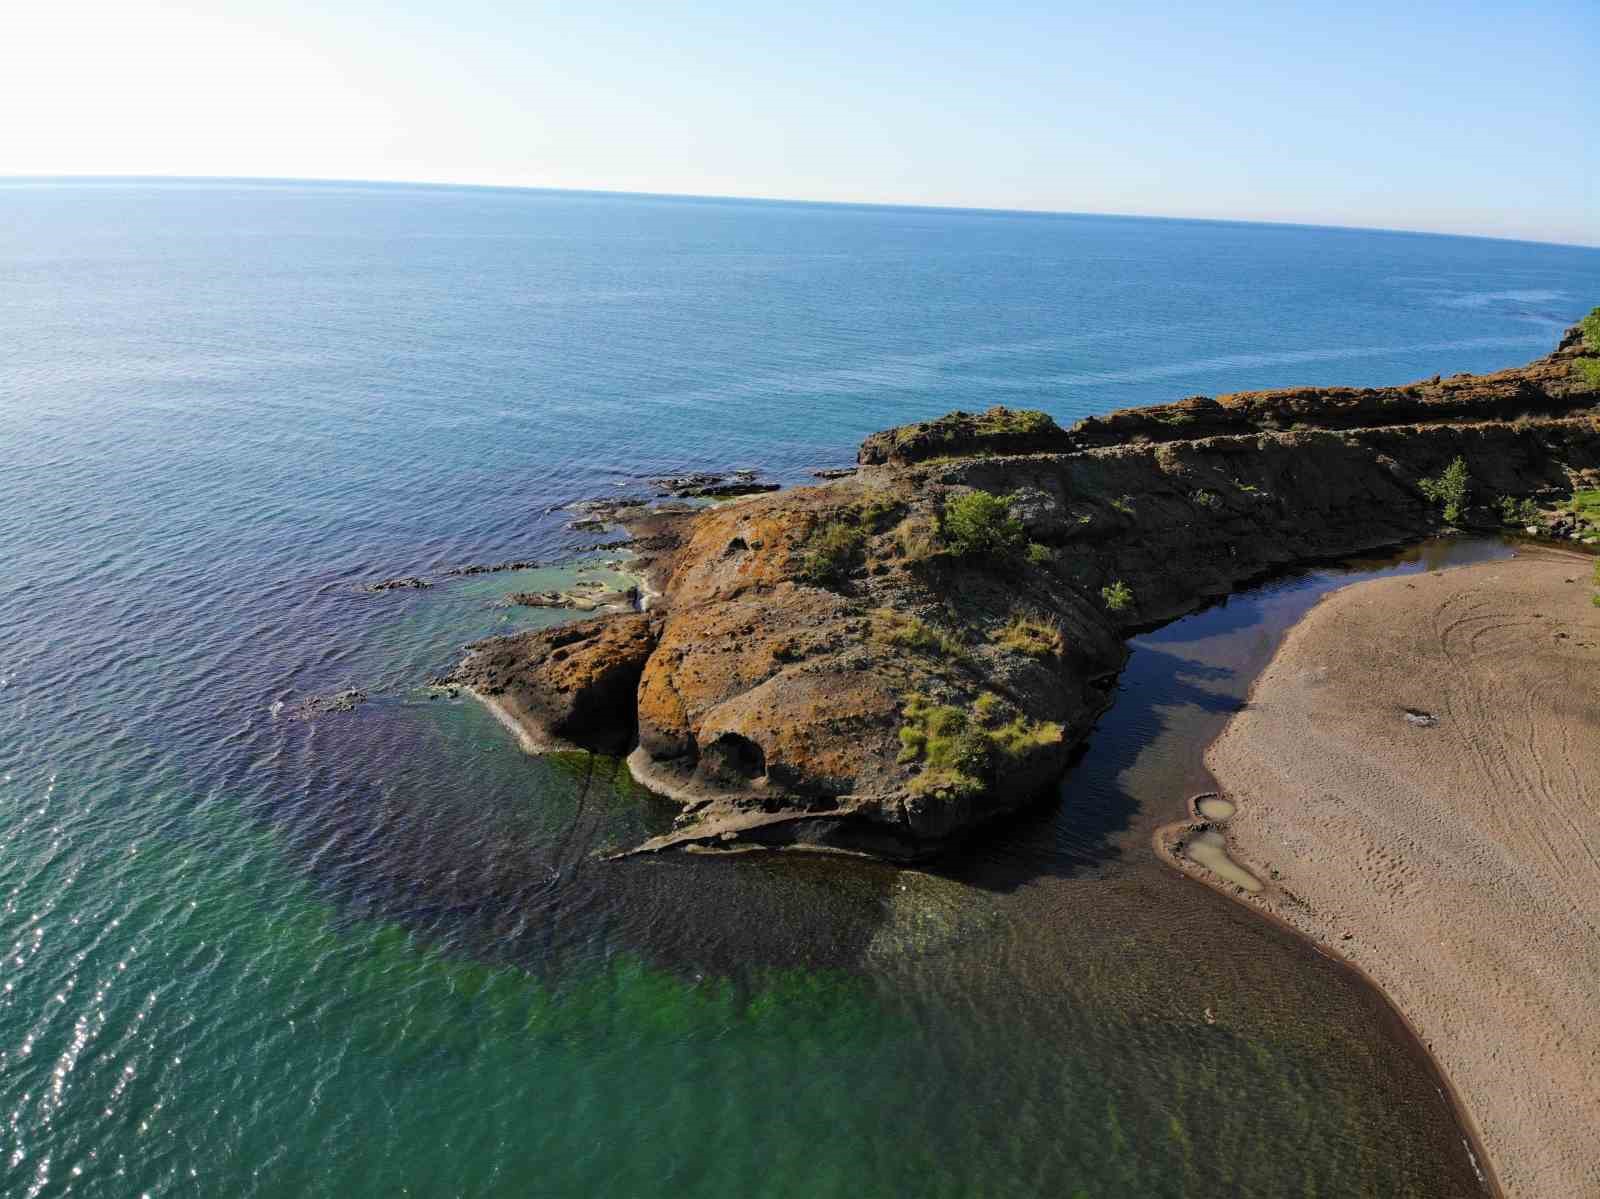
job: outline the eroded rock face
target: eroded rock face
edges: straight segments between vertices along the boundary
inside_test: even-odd
[[[537,746],[550,747],[564,743],[599,752],[623,753],[634,740],[635,698],[642,671],[657,641],[658,623],[644,614],[613,615],[469,645],[469,654],[450,680],[493,702],[525,728]]]
[[[1575,359],[1587,353],[1575,326],[1553,353],[1525,366],[1481,376],[1465,374],[1388,388],[1293,388],[1228,394],[1215,398],[1196,396],[1171,404],[1124,410],[1079,421],[1070,432],[1079,448],[1093,448],[1142,441],[1172,441],[1263,432],[1337,430],[1464,421],[1469,422],[1557,416],[1595,401],[1572,367]]]
[[[1524,369],[1376,391],[1284,391],[1189,401],[1081,422],[1070,431],[1024,413],[960,414],[868,438],[855,476],[650,523],[641,540],[660,600],[648,615],[609,618],[477,645],[460,681],[517,707],[518,717],[567,740],[596,747],[633,747],[630,764],[639,780],[685,805],[678,829],[650,847],[689,841],[809,845],[909,858],[937,852],[978,824],[1021,806],[1051,786],[1107,701],[1129,629],[1169,619],[1276,567],[1406,541],[1436,530],[1442,518],[1417,484],[1461,456],[1473,480],[1467,515],[1487,520],[1497,499],[1565,488],[1600,471],[1600,421],[1570,362],[1578,347],[1564,349]],[[947,506],[976,488],[1009,497],[1009,550],[986,556],[962,554],[940,530]],[[1119,582],[1127,601],[1112,610]]]

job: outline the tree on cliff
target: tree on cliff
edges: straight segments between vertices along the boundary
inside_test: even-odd
[[[1591,354],[1600,355],[1600,307],[1596,307],[1580,321],[1585,349]],[[1600,388],[1600,358],[1584,357],[1576,360],[1575,370],[1589,387]]]

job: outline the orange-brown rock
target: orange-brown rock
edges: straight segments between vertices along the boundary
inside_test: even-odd
[[[1094,418],[1063,432],[1045,417],[996,409],[873,435],[855,476],[647,522],[636,530],[658,598],[648,613],[479,645],[461,675],[478,692],[512,701],[518,719],[580,744],[631,744],[634,776],[684,805],[678,828],[645,848],[681,843],[802,845],[912,858],[943,850],[975,825],[1027,803],[1052,784],[1108,699],[1130,629],[1167,620],[1274,568],[1410,540],[1439,529],[1442,511],[1419,486],[1460,456],[1471,477],[1463,520],[1490,523],[1499,498],[1553,495],[1600,476],[1600,396],[1580,382],[1571,363],[1582,347],[1569,339],[1557,353],[1519,370],[1376,390],[1288,390],[1192,401]],[[996,539],[984,553],[966,552],[947,513],[976,489],[1006,497]]]
[[[610,616],[475,643],[451,680],[486,699],[517,722],[539,748],[567,744],[600,752],[621,753],[634,741],[635,699],[641,674],[657,639],[657,622],[642,613]]]

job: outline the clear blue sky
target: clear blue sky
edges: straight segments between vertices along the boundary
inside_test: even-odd
[[[1282,220],[1439,230],[1600,244],[1600,5],[1593,0],[1510,3],[1261,4],[1065,3],[740,3],[340,0],[24,0],[8,9],[0,66],[0,169],[5,174],[169,174],[408,180]]]

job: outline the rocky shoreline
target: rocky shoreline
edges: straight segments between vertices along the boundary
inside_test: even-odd
[[[868,437],[856,473],[816,486],[759,494],[691,512],[632,512],[625,519],[645,576],[646,609],[475,644],[453,678],[526,726],[533,744],[557,742],[628,755],[635,777],[684,807],[674,832],[642,847],[788,845],[911,860],[945,851],[975,826],[1021,807],[1053,783],[1110,698],[1129,632],[1171,619],[1277,568],[1417,539],[1444,525],[1500,525],[1502,501],[1537,504],[1600,482],[1600,394],[1574,367],[1589,351],[1575,329],[1554,353],[1522,368],[1385,389],[1299,389],[1194,399],[1087,419],[1063,430],[1041,412],[960,413]],[[1469,482],[1453,506],[1437,490],[1457,468]]]

